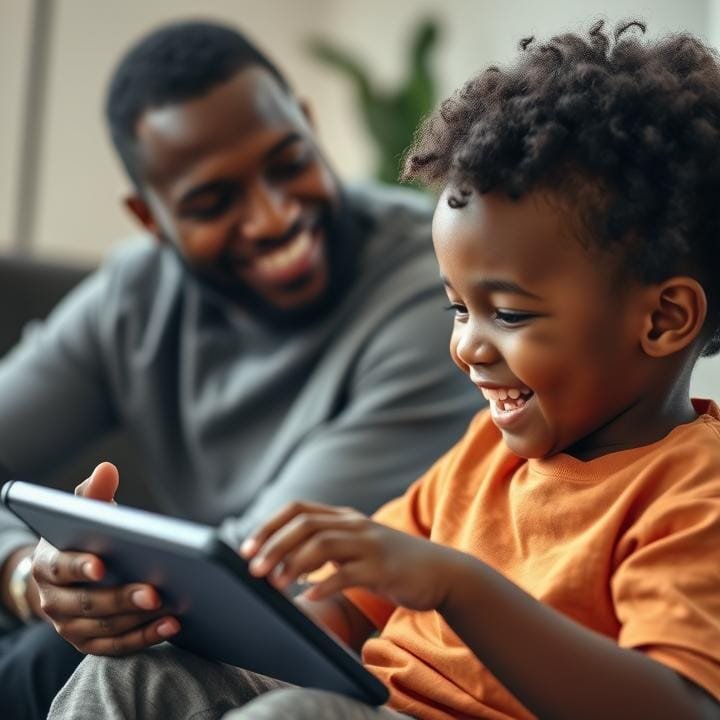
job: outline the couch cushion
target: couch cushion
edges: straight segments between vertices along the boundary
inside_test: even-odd
[[[20,340],[23,330],[31,320],[45,318],[59,300],[71,289],[92,271],[92,267],[0,255],[0,357],[9,350]],[[42,477],[28,479],[70,490],[90,473],[95,465],[102,460],[110,460],[117,465],[121,473],[121,484],[117,499],[126,504],[153,509],[155,504],[145,488],[140,458],[128,435],[123,432],[117,432],[86,449],[70,462]]]

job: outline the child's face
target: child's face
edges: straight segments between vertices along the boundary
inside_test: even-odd
[[[572,234],[567,212],[536,191],[516,202],[497,194],[470,194],[464,207],[449,207],[448,196],[462,197],[448,188],[438,202],[433,224],[433,239],[440,268],[455,315],[450,349],[453,359],[490,402],[492,416],[510,449],[522,457],[542,457],[575,448],[578,456],[588,457],[614,449],[613,444],[627,442],[628,420],[643,394],[644,357],[637,339],[643,323],[642,302],[637,302],[640,288],[630,283],[612,285],[610,259],[598,253],[590,253]]]

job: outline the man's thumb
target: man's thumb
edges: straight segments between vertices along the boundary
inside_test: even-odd
[[[75,488],[75,494],[90,498],[112,502],[115,494],[119,485],[119,474],[117,469],[111,462],[103,462],[98,465],[89,477]]]

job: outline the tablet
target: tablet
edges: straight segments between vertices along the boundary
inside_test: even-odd
[[[17,480],[4,483],[0,496],[3,503],[35,532],[62,550],[87,551],[102,558],[106,567],[104,586],[140,582],[152,584],[159,592],[169,612],[179,618],[182,629],[170,642],[201,655],[304,687],[314,687],[344,694],[377,706],[388,699],[387,688],[361,664],[356,654],[332,637],[282,593],[263,579],[250,576],[246,561],[227,545],[213,527],[82,497]]]

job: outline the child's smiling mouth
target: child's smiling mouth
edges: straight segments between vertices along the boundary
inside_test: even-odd
[[[499,411],[508,411],[522,407],[533,393],[530,389],[524,386],[518,387],[506,387],[498,388],[480,387],[481,392],[485,398],[496,406]]]
[[[534,393],[530,389],[525,386],[507,387],[489,387],[479,386],[480,391],[489,402],[492,416],[495,422],[500,426],[505,426],[513,421],[520,415],[522,410]]]

